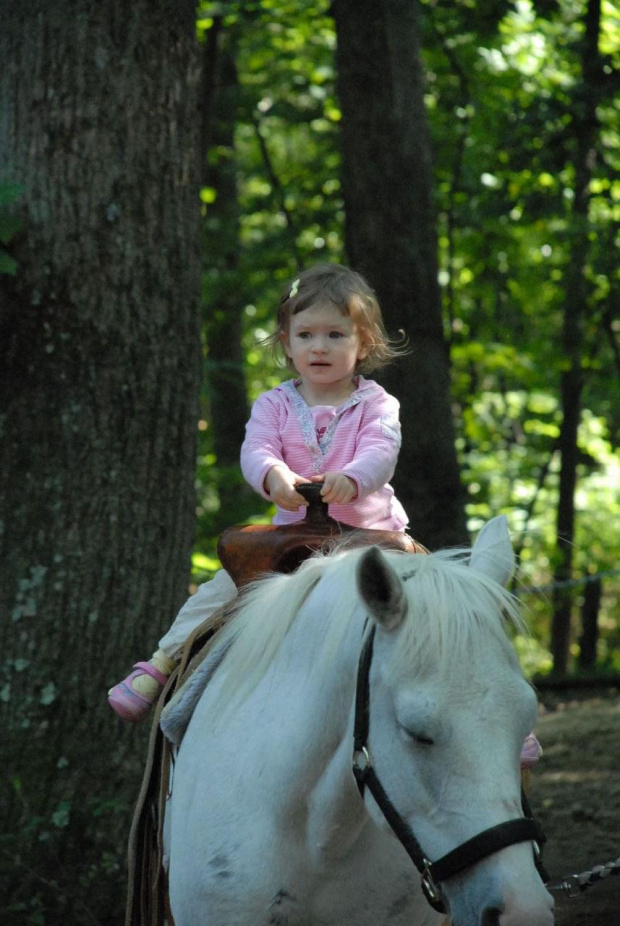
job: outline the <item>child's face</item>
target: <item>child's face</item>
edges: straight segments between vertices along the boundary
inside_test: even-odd
[[[343,314],[332,303],[309,308],[291,317],[288,331],[282,337],[285,350],[302,380],[316,389],[324,389],[329,392],[350,385],[358,362],[367,356],[368,351],[363,345],[358,328],[351,317]]]

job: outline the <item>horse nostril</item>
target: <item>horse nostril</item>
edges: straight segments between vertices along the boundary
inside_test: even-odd
[[[480,926],[499,926],[500,921],[500,917],[503,911],[502,907],[487,907],[482,913],[480,922]]]

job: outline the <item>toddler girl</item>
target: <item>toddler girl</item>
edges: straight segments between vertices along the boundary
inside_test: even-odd
[[[356,527],[403,531],[408,520],[389,483],[395,469],[400,443],[399,402],[375,382],[361,375],[386,365],[401,352],[391,346],[384,330],[380,309],[373,291],[359,274],[341,265],[315,265],[295,279],[280,300],[275,334],[269,339],[275,349],[282,349],[298,376],[259,396],[253,407],[240,455],[243,475],[258,493],[276,504],[275,524],[288,524],[303,519],[306,502],[295,487],[306,482],[324,482],[321,494],[333,518]],[[228,573],[221,569],[211,581],[203,584],[183,607],[149,662],[137,662],[132,673],[109,692],[109,704],[123,719],[134,722],[145,717],[174,667],[189,633],[236,596],[237,590]],[[533,733],[524,742],[521,767],[528,768],[538,760],[541,750]]]
[[[276,333],[269,339],[274,349],[282,350],[298,376],[261,395],[254,404],[241,452],[241,465],[244,476],[257,492],[277,505],[274,524],[287,524],[303,519],[306,502],[295,488],[301,483],[324,482],[321,494],[333,518],[357,527],[403,531],[408,520],[389,483],[394,472],[400,444],[399,403],[378,384],[362,375],[386,365],[399,353],[387,339],[375,294],[359,274],[341,265],[324,264],[311,267],[291,283],[279,302]],[[136,663],[132,672],[109,692],[109,704],[126,721],[137,722],[147,714],[174,667],[189,633],[237,595],[236,587],[227,572],[221,569],[211,581],[203,584],[181,610],[149,661]]]

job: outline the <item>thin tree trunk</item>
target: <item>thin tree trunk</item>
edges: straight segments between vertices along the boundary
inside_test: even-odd
[[[5,781],[13,782],[10,794],[3,789],[3,819],[10,819],[20,855],[39,873],[30,891],[17,876],[16,896],[30,904],[50,871],[56,888],[46,898],[46,921],[70,923],[80,883],[101,920],[116,921],[123,892],[118,880],[86,875],[92,865],[121,844],[113,811],[138,784],[119,763],[137,741],[108,708],[105,691],[139,658],[146,658],[186,595],[194,522],[195,445],[200,371],[198,137],[194,4],[164,0],[93,4],[84,0],[33,1],[26,6],[0,1],[0,181],[21,183],[24,231],[12,250],[19,263],[17,278],[0,277],[1,509],[0,605],[3,676],[0,701]]]
[[[380,381],[401,401],[403,443],[394,486],[408,513],[413,536],[431,548],[466,542],[464,498],[460,483],[449,394],[448,356],[442,325],[440,293],[437,280],[436,222],[432,200],[433,176],[430,139],[423,99],[423,81],[420,62],[420,29],[417,4],[407,0],[336,0],[333,7],[337,31],[338,90],[342,108],[343,183],[346,212],[346,246],[351,265],[365,274],[377,292],[390,333],[403,329],[408,338],[412,353],[385,372]]]
[[[217,17],[207,36],[206,52],[212,87],[208,95],[212,102],[208,135],[209,142],[205,160],[205,184],[214,190],[215,200],[207,206],[203,229],[204,248],[210,255],[203,305],[207,353],[206,376],[208,416],[216,460],[215,481],[222,504],[215,526],[216,532],[245,516],[244,503],[255,495],[240,474],[239,457],[249,411],[244,371],[243,328],[244,292],[240,262],[241,248],[237,178],[238,171],[235,138],[240,92],[235,57],[236,37],[234,27],[225,30]]]
[[[204,232],[208,250],[212,255],[208,272],[205,299],[205,314],[208,355],[207,372],[212,425],[214,429],[214,443],[219,466],[238,466],[240,446],[244,438],[248,409],[243,364],[242,325],[243,315],[243,293],[240,286],[240,236],[237,185],[237,164],[234,135],[237,117],[239,87],[234,55],[234,38],[225,31],[219,31],[214,72],[215,88],[209,150],[207,154],[206,184],[214,189],[215,201],[208,206]]]
[[[593,671],[596,667],[599,632],[598,621],[602,595],[602,582],[600,577],[587,582],[584,591],[584,598],[581,611],[581,619],[582,633],[580,639],[579,668],[586,671]]]
[[[588,289],[586,270],[589,253],[589,189],[596,161],[597,127],[596,105],[602,65],[598,46],[600,26],[600,0],[589,0],[585,21],[585,34],[581,57],[582,81],[575,99],[573,118],[573,132],[576,148],[574,164],[575,176],[575,196],[571,227],[572,241],[571,260],[566,272],[565,302],[562,343],[567,368],[562,372],[560,389],[562,412],[562,421],[558,443],[561,459],[557,522],[557,540],[551,645],[554,675],[565,675],[569,667],[572,601],[571,586],[567,585],[572,573],[575,526],[575,492],[577,483],[578,437],[583,381],[582,361],[583,343],[583,321],[587,313]]]

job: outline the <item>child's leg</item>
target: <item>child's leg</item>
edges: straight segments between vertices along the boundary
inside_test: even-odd
[[[170,629],[159,642],[159,648],[148,661],[135,664],[133,671],[122,681],[109,691],[108,703],[124,719],[130,722],[140,721],[149,711],[176,664],[185,641],[192,631],[218,610],[235,598],[238,590],[231,578],[224,570],[220,570],[211,581],[201,585],[195,595],[191,596],[179,612]]]
[[[180,610],[172,625],[165,635],[160,639],[158,652],[162,652],[169,658],[177,662],[184,644],[191,632],[216,612],[233,600],[237,594],[237,589],[231,577],[225,570],[221,569],[215,575],[212,580],[204,583],[200,586],[194,595],[190,597]]]

